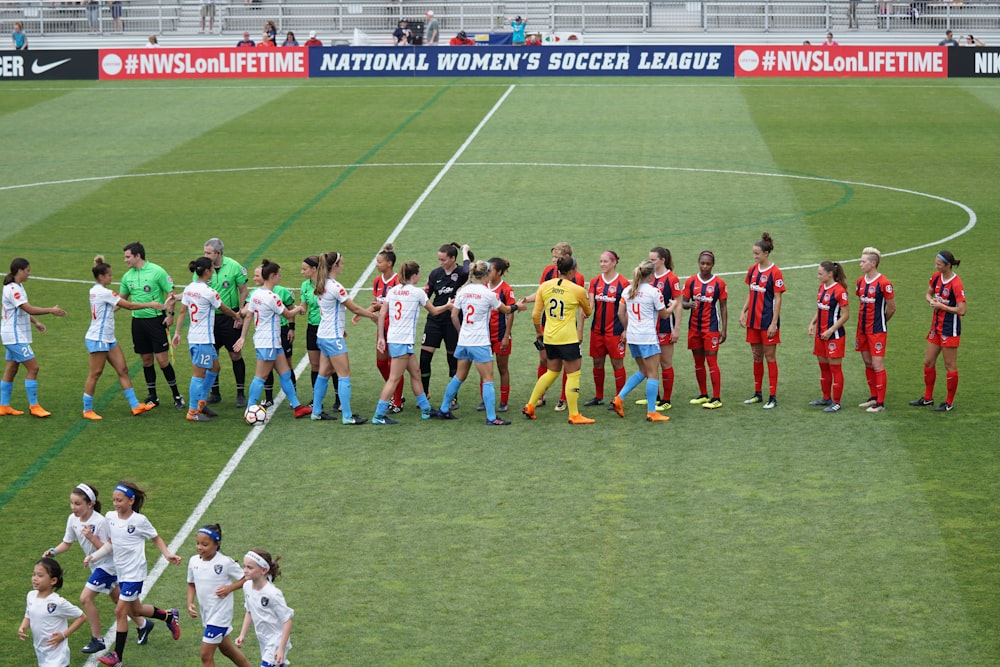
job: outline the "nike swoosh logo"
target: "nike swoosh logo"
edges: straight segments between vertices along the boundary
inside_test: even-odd
[[[72,59],[68,58],[63,60],[58,61],[44,65],[39,65],[37,60],[33,61],[31,68],[32,73],[37,75],[42,74],[53,69],[70,61]]]

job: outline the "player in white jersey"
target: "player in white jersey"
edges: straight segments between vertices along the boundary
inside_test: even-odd
[[[304,304],[289,309],[273,290],[282,278],[280,265],[265,259],[255,271],[255,282],[259,273],[261,286],[252,292],[244,309],[244,323],[242,335],[233,348],[238,352],[243,346],[249,321],[253,320],[255,329],[253,338],[257,359],[254,378],[249,389],[248,405],[258,405],[266,382],[272,370],[277,369],[281,389],[286,394],[296,419],[311,414],[309,406],[300,403],[292,379],[292,372],[281,342],[281,316],[289,319],[307,311]]]
[[[219,550],[223,532],[218,524],[200,527],[196,535],[196,554],[190,558],[187,577],[187,600],[188,612],[192,618],[198,618],[200,614],[204,628],[200,656],[202,665],[214,665],[214,655],[217,648],[233,663],[242,667],[251,667],[251,663],[235,645],[231,637],[234,603],[232,592],[241,587],[244,580],[242,566]],[[194,601],[197,595],[197,607]]]
[[[385,415],[392,405],[391,399],[405,372],[410,373],[411,387],[423,419],[431,417],[431,407],[423,388],[418,360],[414,355],[414,348],[417,323],[421,308],[433,315],[441,314],[450,308],[452,301],[440,306],[432,306],[425,291],[416,285],[420,275],[420,266],[415,262],[411,261],[404,264],[401,273],[402,282],[389,290],[379,311],[377,350],[388,355],[391,361],[388,375],[371,422],[377,425],[395,425],[397,421]]]
[[[12,408],[10,404],[14,379],[21,364],[26,368],[25,390],[28,397],[30,414],[40,418],[48,417],[52,414],[39,405],[37,378],[39,367],[31,346],[32,338],[31,327],[33,323],[41,334],[47,329],[34,316],[46,314],[65,316],[66,312],[57,306],[46,309],[29,304],[23,285],[30,275],[30,263],[24,258],[15,258],[11,263],[9,273],[5,275],[0,303],[0,340],[6,348],[5,366],[0,387],[0,416],[23,416],[23,411]]]
[[[189,392],[189,409],[186,416],[187,421],[203,422],[218,415],[208,407],[208,393],[214,384],[220,369],[217,349],[215,345],[215,310],[219,311],[238,322],[239,314],[223,303],[218,293],[206,283],[213,278],[215,270],[212,259],[203,256],[189,263],[189,269],[196,278],[184,290],[180,301],[184,307],[177,319],[172,345],[178,348],[180,343],[180,331],[185,319],[189,319],[188,335],[189,349],[192,362],[192,375]]]
[[[458,343],[454,355],[458,362],[456,373],[448,383],[440,408],[433,415],[445,419],[457,419],[450,409],[452,402],[474,363],[481,378],[483,403],[486,411],[486,424],[491,426],[510,425],[509,421],[497,417],[495,408],[496,398],[493,380],[493,362],[490,329],[491,313],[495,310],[505,314],[517,311],[525,301],[508,306],[502,303],[497,294],[486,285],[492,268],[487,262],[479,261],[470,266],[469,282],[458,291],[452,309],[451,317],[454,325],[459,331]]]
[[[320,308],[321,320],[317,333],[317,342],[321,353],[319,377],[314,387],[312,414],[311,418],[314,422],[336,418],[322,413],[322,407],[331,374],[336,372],[338,379],[337,393],[341,402],[342,424],[355,425],[366,423],[367,419],[353,415],[351,404],[352,387],[346,341],[344,337],[345,309],[361,317],[377,322],[378,314],[356,304],[344,288],[336,279],[343,270],[343,256],[338,252],[329,252],[319,256],[319,265],[314,276],[314,291]]]
[[[246,580],[243,586],[246,611],[240,634],[236,641],[236,646],[242,646],[249,627],[252,621],[259,643],[262,667],[284,667],[286,654],[292,647],[290,639],[294,610],[288,607],[282,592],[272,582],[280,576],[280,569],[277,563],[281,556],[272,557],[268,552],[262,549],[252,549],[245,554],[243,573]]]
[[[646,421],[670,421],[669,417],[655,411],[658,386],[658,372],[661,349],[657,329],[658,320],[669,318],[674,309],[673,301],[669,306],[665,303],[663,292],[652,285],[655,275],[655,263],[646,259],[635,269],[631,285],[619,307],[619,319],[626,328],[620,339],[627,344],[638,365],[638,371],[629,377],[612,402],[613,409],[620,417],[624,417],[623,398],[645,379],[646,385],[647,412]]]
[[[78,543],[86,556],[100,548],[108,538],[108,527],[106,519],[101,513],[102,508],[97,489],[90,485],[81,482],[71,491],[70,500],[71,513],[68,517],[62,542],[42,553],[46,557],[54,557],[71,549],[74,542]],[[106,649],[99,614],[95,601],[97,594],[108,594],[116,605],[119,597],[116,573],[112,555],[108,554],[89,563],[91,574],[80,595],[80,602],[91,629],[91,640],[81,651],[85,653],[95,653]]]
[[[145,550],[145,540],[151,540],[169,564],[180,565],[181,557],[169,551],[168,547],[145,515],[139,513],[145,501],[145,492],[133,483],[121,480],[115,487],[112,498],[115,509],[106,514],[109,531],[108,537],[103,546],[85,558],[84,562],[87,566],[112,552],[118,576],[120,591],[115,610],[116,620],[115,650],[98,659],[101,664],[118,667],[122,664],[122,656],[127,638],[129,616],[135,620],[144,619],[144,623],[137,629],[137,643],[144,646],[154,625],[151,619],[163,619],[175,640],[180,639],[179,614],[177,609],[164,610],[149,604],[143,604],[139,599],[147,573]]]
[[[89,370],[83,397],[83,418],[91,420],[102,420],[101,416],[93,410],[93,400],[97,383],[106,365],[110,364],[117,374],[119,383],[134,415],[140,415],[156,406],[139,402],[134,391],[123,352],[117,341],[115,333],[114,313],[117,308],[124,308],[128,310],[140,310],[144,308],[165,309],[167,305],[156,302],[137,304],[122,298],[109,288],[113,277],[112,267],[106,262],[103,256],[98,255],[94,260],[92,271],[95,282],[89,293],[90,323],[84,340],[89,354]],[[172,295],[167,299],[171,303]]]
[[[39,667],[67,667],[70,663],[70,651],[67,638],[85,622],[85,616],[81,610],[64,599],[56,591],[63,586],[63,576],[61,566],[52,558],[45,557],[36,562],[32,576],[32,591],[27,594],[25,616],[18,630],[18,635],[21,640],[26,640],[30,629]],[[66,623],[68,619],[73,619],[71,624]]]

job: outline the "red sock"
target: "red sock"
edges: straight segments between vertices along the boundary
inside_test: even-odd
[[[674,381],[674,369],[672,367],[661,370],[661,374],[663,389],[663,394],[662,398],[664,402],[670,403]]]
[[[874,368],[869,366],[865,368],[865,370],[867,383],[869,387],[869,397],[877,400],[876,379]]]
[[[595,397],[599,399],[603,399],[604,395],[603,391],[605,378],[605,368],[593,368],[593,376],[595,387]]]
[[[776,396],[778,381],[778,366],[776,361],[772,362],[767,362],[768,375],[769,379],[769,391],[771,396]]]
[[[924,373],[925,391],[923,399],[927,400],[933,400],[933,392],[936,379],[936,367],[928,367],[924,366]]]
[[[699,390],[699,395],[707,395],[707,376],[705,364],[706,357],[707,356],[696,351],[693,354],[696,380]]]
[[[377,359],[377,367],[384,381],[388,381],[390,374],[391,359]]]
[[[566,401],[566,389],[567,374],[564,372],[562,375],[562,380],[560,397],[560,401]]]
[[[614,376],[616,392],[616,395],[621,392],[626,383],[627,379],[627,374],[624,367],[614,370]]]
[[[839,404],[841,401],[844,382],[843,369],[841,364],[830,364],[831,380],[831,396],[833,401]]]
[[[820,385],[823,399],[831,399],[831,387],[833,379],[831,373],[831,364],[824,362],[819,362],[819,367],[821,372]]]
[[[537,368],[537,377],[539,378],[543,376],[546,372],[547,370],[547,366],[543,364],[539,364]]]
[[[946,378],[947,394],[946,403],[953,404],[955,395],[958,385],[959,375],[957,370],[952,372],[946,372]]]
[[[875,389],[876,387],[876,394],[875,392],[876,399],[879,404],[884,404],[886,392],[887,376],[886,370],[884,369],[875,372],[876,382]]]
[[[721,372],[719,368],[717,356],[713,355],[706,355],[706,358],[708,366],[708,374],[711,380],[713,391],[712,398],[721,398]],[[707,393],[703,391],[702,393]]]
[[[762,388],[764,373],[764,362],[755,360],[753,363],[754,389],[755,393],[762,393]]]
[[[510,387],[509,385],[501,385],[500,390],[500,404],[507,404],[509,399]]]

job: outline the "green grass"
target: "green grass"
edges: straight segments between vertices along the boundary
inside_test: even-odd
[[[556,241],[570,240],[588,278],[605,248],[618,251],[624,275],[656,244],[671,248],[679,275],[692,273],[699,250],[711,248],[730,287],[730,335],[720,354],[725,408],[710,412],[686,405],[695,390],[689,353],[680,345],[671,424],[647,424],[630,404],[624,421],[599,408],[595,427],[570,428],[550,406],[504,430],[482,427],[474,373],[460,395],[459,422],[422,424],[408,407],[396,429],[296,422],[283,409],[247,454],[203,517],[225,528],[224,552],[238,558],[252,545],[283,554],[281,587],[296,613],[291,660],[298,665],[374,664],[1000,664],[998,393],[989,334],[996,320],[999,197],[991,186],[1000,135],[1000,90],[989,84],[909,81],[750,82],[621,80],[455,81],[251,82],[9,85],[0,102],[6,149],[0,161],[0,257],[26,256],[32,263],[31,302],[69,310],[35,341],[46,420],[5,418],[0,425],[0,524],[9,574],[0,590],[0,616],[12,626],[21,615],[32,561],[62,536],[69,490],[80,480],[97,485],[106,501],[117,478],[136,478],[150,493],[146,512],[169,543],[248,432],[228,400],[215,423],[193,426],[167,406],[133,420],[109,372],[98,385],[99,424],[80,420],[89,267],[94,254],[106,254],[121,276],[120,248],[136,238],[183,285],[184,269],[210,235],[224,239],[228,255],[250,264],[266,257],[283,264],[286,286],[298,286],[301,257],[333,249],[346,254],[345,285],[355,286],[372,257],[418,199],[426,195],[395,241],[400,262],[415,258],[429,271],[439,245],[452,239],[512,260],[509,280],[527,295]],[[853,281],[860,248],[873,244],[887,254],[934,242],[967,226],[966,211],[941,199],[963,203],[977,214],[976,228],[944,245],[957,255],[969,298],[955,412],[943,415],[905,406],[922,391],[921,363],[929,315],[923,297],[938,246],[884,257],[882,268],[896,286],[899,311],[890,326],[888,411],[872,416],[852,407],[868,395],[858,354],[845,359],[845,410],[828,416],[804,405],[818,393],[818,373],[806,329],[814,308],[816,261],[846,260]],[[777,239],[773,258],[786,270],[778,411],[741,405],[752,384],[749,353],[737,324],[751,244],[766,229]],[[349,327],[355,412],[369,417],[382,384],[374,365],[372,326]],[[187,618],[179,643],[157,633],[147,648],[128,647],[128,665],[196,665],[201,624]],[[536,358],[526,317],[515,324],[512,405],[523,403],[534,381]],[[168,567],[147,598],[159,606],[184,606],[185,571]],[[75,600],[86,577],[78,549],[65,554],[66,596]],[[512,84],[516,87],[434,188],[430,184]],[[0,663],[32,662],[29,643],[0,644]],[[119,313],[118,332],[136,376],[126,313]],[[447,368],[438,354],[430,391],[440,397]],[[184,394],[190,372],[181,350],[175,362]],[[581,394],[591,396],[590,362],[585,360]],[[223,388],[231,398],[232,374],[223,361]],[[78,664],[85,630],[70,640]],[[22,375],[15,384],[15,406],[24,404]],[[195,552],[190,536],[179,549],[185,560]]]

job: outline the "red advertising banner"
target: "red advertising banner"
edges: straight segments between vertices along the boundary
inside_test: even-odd
[[[946,78],[948,74],[948,48],[933,46],[928,47],[888,46],[742,46],[736,45],[736,77],[869,77],[898,78],[903,77]]]
[[[167,48],[103,49],[99,51],[99,76],[101,80],[177,79],[210,78],[306,78],[309,74],[308,47],[256,48],[217,47],[213,48]]]

